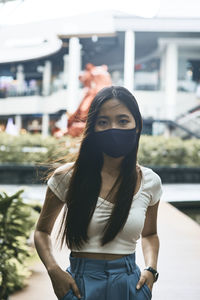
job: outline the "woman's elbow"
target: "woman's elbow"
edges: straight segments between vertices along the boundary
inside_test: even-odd
[[[43,230],[36,228],[34,232],[34,242],[36,246],[37,242],[38,242],[45,239],[46,238],[50,236],[50,234],[47,230]]]

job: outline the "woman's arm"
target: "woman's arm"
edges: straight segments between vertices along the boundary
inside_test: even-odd
[[[142,233],[142,247],[145,263],[146,266],[150,266],[155,269],[157,269],[157,264],[159,248],[159,239],[157,233],[157,213],[159,204],[159,200],[155,205],[151,206],[148,207],[144,226]],[[152,273],[148,271],[144,270],[145,271],[141,272],[141,277],[138,283],[139,284],[139,288],[146,282],[147,286],[148,285],[151,290],[154,282],[154,278]]]
[[[36,227],[36,229],[34,235],[35,246],[38,253],[48,272],[49,271],[50,271],[58,266],[52,254],[52,247],[51,240],[50,236],[55,222],[57,217],[61,210],[64,204],[64,203],[59,200],[50,189],[51,188],[47,188],[47,191],[44,204],[38,221]]]
[[[52,252],[52,245],[50,236],[55,222],[57,217],[61,210],[64,204],[51,190],[50,188],[47,188],[47,191],[44,204],[38,221],[36,227],[34,235],[35,246],[39,256],[45,266],[47,270],[53,285],[54,291],[56,295],[59,299],[64,296],[69,289],[72,288],[76,296],[80,299],[80,296],[77,285],[69,273],[65,272],[60,268],[55,259]]]
[[[147,210],[146,218],[144,226],[142,233],[142,247],[145,263],[146,266],[150,266],[155,269],[157,269],[157,263],[159,248],[159,239],[157,233],[157,214],[159,203],[158,201],[154,206],[149,206]]]

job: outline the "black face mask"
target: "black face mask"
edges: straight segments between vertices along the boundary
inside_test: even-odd
[[[109,156],[116,158],[122,156],[124,156],[131,152],[132,149],[136,147],[136,138],[137,134],[136,132],[136,128],[132,128],[134,129],[110,129],[102,131],[99,131],[94,133],[95,137],[95,141],[97,146],[99,150],[103,152]]]

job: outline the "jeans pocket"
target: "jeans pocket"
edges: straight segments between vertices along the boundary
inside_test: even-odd
[[[150,296],[151,297],[152,297],[152,293],[150,289],[146,283],[144,283],[144,286],[148,292]],[[150,299],[151,299],[151,298],[150,297]]]
[[[68,295],[69,296],[72,294],[72,290],[71,289],[59,300],[67,300],[68,299]],[[71,298],[69,298],[69,299],[70,299]]]
[[[72,277],[75,281],[82,298],[80,299],[84,299],[85,290],[85,286],[83,276],[80,276],[80,275],[76,273],[72,273],[70,268],[69,266],[66,270],[66,272],[68,272]],[[59,300],[67,300],[78,299],[75,295],[73,291],[73,290],[70,289],[68,293],[62,298]]]
[[[152,293],[150,289],[146,283],[144,283],[141,288],[137,291],[137,295],[136,299],[138,300],[143,299],[150,300],[152,297]],[[141,275],[141,271],[138,265],[136,265],[136,268],[137,280],[139,280]]]

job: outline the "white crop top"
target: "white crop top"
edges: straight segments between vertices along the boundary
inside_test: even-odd
[[[98,199],[96,207],[88,228],[88,233],[89,241],[82,246],[81,250],[73,249],[70,250],[73,251],[98,253],[129,254],[135,252],[137,240],[139,239],[144,226],[147,208],[156,204],[159,200],[162,194],[162,186],[160,177],[152,169],[141,166],[140,167],[142,174],[142,178],[140,187],[138,191],[134,196],[127,220],[123,228],[112,241],[101,247],[100,240],[103,229],[110,216],[114,204],[100,197]],[[53,176],[47,182],[48,186],[59,199],[64,202],[66,195],[70,176],[72,171],[61,174],[56,174],[58,170],[59,172],[74,164],[72,163],[67,163],[57,169]]]

